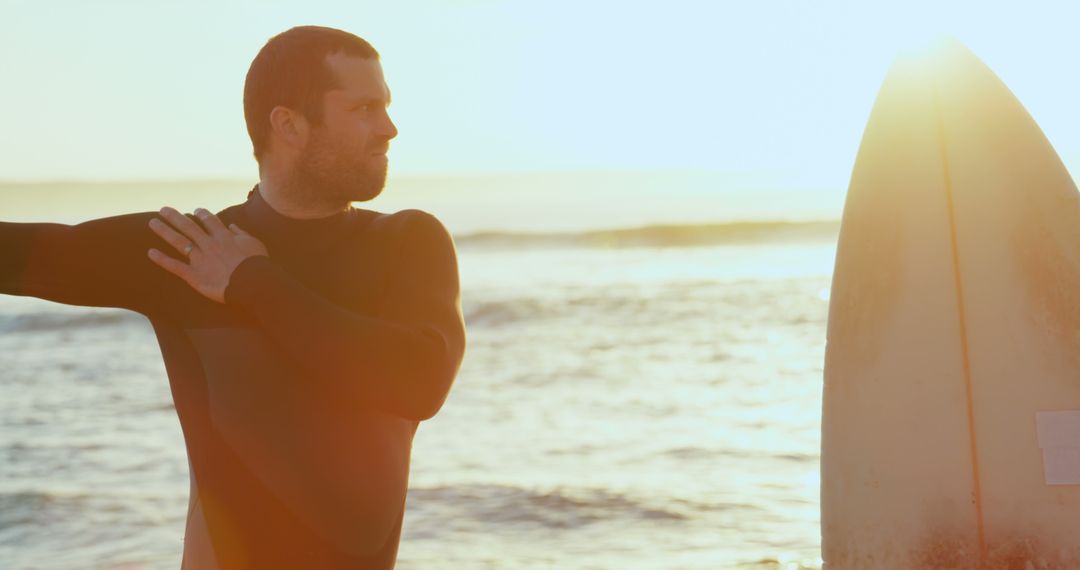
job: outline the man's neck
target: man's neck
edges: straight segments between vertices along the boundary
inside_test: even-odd
[[[261,172],[258,192],[266,203],[275,211],[285,217],[296,219],[319,219],[335,215],[349,208],[349,203],[337,204],[316,198],[320,196],[316,189],[298,187],[295,183],[291,183],[284,178],[267,172]]]

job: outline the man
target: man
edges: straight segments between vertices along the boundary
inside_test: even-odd
[[[379,194],[386,178],[388,142],[398,133],[386,112],[390,99],[376,51],[365,41],[341,30],[298,26],[271,39],[252,62],[244,89],[245,114],[261,178],[245,202],[214,214],[199,208],[192,217],[171,209],[92,220],[78,225],[0,223],[0,293],[33,296],[68,304],[128,308],[148,316],[158,337],[187,446],[192,484],[182,566],[189,569],[242,568],[393,568],[400,535],[412,439],[419,421],[432,417],[443,403],[460,364],[465,344],[454,246],[449,234],[434,217],[414,209],[390,215],[349,207]]]

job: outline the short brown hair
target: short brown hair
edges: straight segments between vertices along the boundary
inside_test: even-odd
[[[379,59],[379,53],[364,39],[343,30],[318,26],[300,26],[292,28],[273,37],[263,46],[251,64],[246,77],[243,100],[245,120],[256,160],[260,160],[268,145],[270,132],[269,116],[274,107],[281,105],[299,111],[314,125],[320,125],[322,120],[322,95],[328,90],[339,87],[338,78],[325,62],[327,56],[338,52],[369,59]]]

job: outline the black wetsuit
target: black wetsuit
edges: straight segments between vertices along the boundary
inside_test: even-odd
[[[0,293],[31,296],[68,304],[132,309],[149,317],[158,338],[187,447],[193,487],[184,568],[315,568],[392,569],[401,530],[411,442],[419,420],[432,416],[442,403],[459,366],[464,344],[453,243],[434,217],[414,210],[389,215],[353,208],[325,219],[295,220],[276,213],[255,188],[245,202],[217,213],[225,224],[235,223],[265,243],[270,255],[247,258],[234,270],[222,305],[205,297],[146,257],[150,247],[181,257],[146,225],[156,211],[93,220],[77,225],[0,223]]]

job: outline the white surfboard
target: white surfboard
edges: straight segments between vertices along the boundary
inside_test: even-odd
[[[990,568],[1080,568],[1080,204],[1074,182],[1040,129],[1005,85],[971,53],[952,40],[922,55],[901,58],[891,69],[880,92],[860,146],[845,205],[831,294],[825,369],[821,482],[823,557],[827,569]]]

